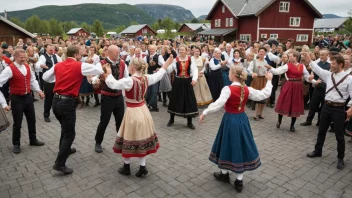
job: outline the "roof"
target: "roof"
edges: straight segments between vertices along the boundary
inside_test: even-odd
[[[132,25],[128,27],[119,34],[134,34],[138,32],[138,31],[142,29],[146,26],[150,29],[156,34],[156,32],[150,27],[148,26],[150,25],[145,24],[142,24],[138,25]]]
[[[329,18],[327,19],[316,19],[314,22],[314,29],[321,28],[338,28],[342,25],[343,25],[345,21],[349,19],[350,18]]]
[[[268,7],[277,0],[217,0],[213,7],[206,18],[206,20],[209,20],[211,14],[216,7],[219,2],[221,1],[232,13],[235,17],[246,16],[251,15],[255,15],[257,16]],[[322,15],[308,0],[304,0],[313,10],[321,19]]]
[[[82,28],[73,28],[68,32],[65,34],[69,34],[68,35],[77,33],[78,31],[82,29],[87,32],[89,32]]]
[[[227,28],[225,29],[213,29],[207,30],[197,33],[197,34],[201,35],[216,36],[224,36],[233,32],[237,30],[236,28]]]
[[[36,37],[36,35],[31,33],[23,28],[10,21],[5,18],[1,16],[0,15],[0,20],[6,23],[16,29],[22,32],[32,38]]]

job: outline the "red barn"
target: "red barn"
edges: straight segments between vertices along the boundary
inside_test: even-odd
[[[69,32],[65,33],[70,36],[83,37],[89,37],[90,35],[90,33],[84,29],[82,28],[75,28],[71,29]]]
[[[199,35],[215,36],[219,40],[231,41],[236,39],[248,41],[258,41],[261,39],[273,38],[282,40],[293,39],[297,45],[311,44],[312,42],[314,30],[313,26],[315,18],[322,18],[322,14],[307,0],[217,0],[215,4],[207,16],[205,20],[211,20],[211,30],[200,32]]]
[[[25,39],[30,38],[35,38],[36,36],[23,28],[6,19],[5,17],[0,16],[0,42],[5,41],[8,45],[12,46],[16,46],[19,39],[23,39],[25,42]]]
[[[148,25],[146,24],[142,24],[140,25],[132,25],[127,28],[120,33],[122,35],[120,36],[128,37],[132,38],[137,37],[140,35],[156,36],[154,35],[158,34]]]

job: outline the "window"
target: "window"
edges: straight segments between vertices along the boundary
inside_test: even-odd
[[[222,8],[222,13],[225,13],[225,5],[223,5]]]
[[[308,34],[297,34],[297,36],[296,41],[299,42],[307,42],[308,40]]]
[[[147,34],[148,32],[148,30],[147,29],[143,29],[142,32],[142,34]]]
[[[221,27],[221,19],[216,19],[219,21],[217,22],[218,26],[216,27]]]
[[[261,38],[267,39],[265,38],[267,38],[267,34],[263,33],[265,34],[261,34]]]
[[[278,34],[270,34],[270,38],[277,39],[278,39]]]
[[[300,26],[300,17],[290,17],[290,26],[296,26],[296,27]]]
[[[233,27],[233,18],[230,18],[230,27]]]
[[[229,25],[229,18],[226,18],[226,27],[230,26]]]
[[[216,28],[217,26],[218,28],[218,20],[216,18],[214,23],[216,24],[214,24]]]
[[[240,40],[245,41],[251,41],[251,34],[240,34]]]
[[[282,2],[284,1],[280,2],[280,5],[279,12],[289,12],[290,3],[288,2]]]

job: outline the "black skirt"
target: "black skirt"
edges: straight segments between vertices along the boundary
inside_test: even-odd
[[[218,70],[212,71],[211,71],[208,76],[207,80],[208,84],[213,100],[214,101],[216,101],[219,97],[221,93],[222,87],[223,89],[224,84],[222,76],[221,69]]]
[[[170,113],[174,114],[178,116],[187,117],[195,117],[199,114],[196,100],[192,84],[191,86],[192,78],[181,78],[175,77],[172,86],[172,91],[170,101],[168,108],[168,113]]]

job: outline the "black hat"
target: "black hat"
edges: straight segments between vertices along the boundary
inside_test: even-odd
[[[1,47],[3,49],[7,49],[8,48],[8,44],[4,43],[3,43]]]

